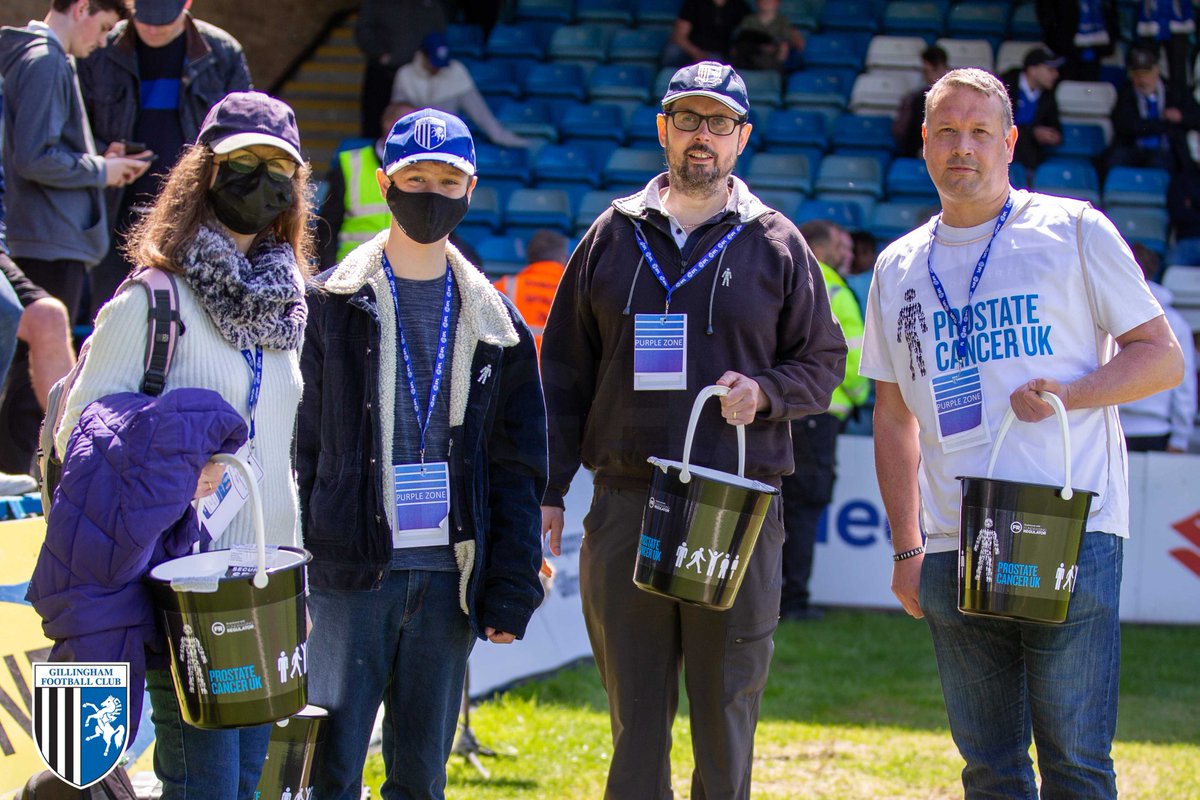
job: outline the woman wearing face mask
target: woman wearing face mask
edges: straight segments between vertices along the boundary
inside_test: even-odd
[[[251,435],[246,451],[262,470],[260,484],[269,545],[299,545],[298,498],[291,460],[292,437],[301,388],[298,358],[307,314],[303,293],[312,253],[309,225],[309,168],[303,163],[294,113],[285,103],[260,92],[230,93],[209,111],[196,142],[167,175],[154,207],[131,234],[127,250],[132,263],[173,274],[177,286],[182,329],[162,397],[175,389],[190,387],[214,390],[242,417]],[[271,726],[224,730],[202,730],[183,723],[166,661],[166,641],[147,645],[147,679],[156,738],[154,764],[166,800],[201,797],[212,800],[253,797],[264,759]],[[66,402],[64,419],[56,435],[59,452],[66,452],[69,434],[89,402],[118,392],[138,392],[145,366],[148,300],[143,290],[126,287],[99,311],[86,362]],[[216,542],[201,542],[204,547],[223,548],[255,542],[250,513],[239,513]],[[210,466],[200,476],[195,497],[211,495],[220,483],[222,469]]]
[[[539,502],[547,478],[545,415],[532,335],[514,308],[447,240],[466,213],[476,181],[474,145],[464,122],[452,115],[426,108],[399,119],[387,139],[377,181],[394,218],[389,227],[315,280],[301,365],[304,382],[296,453],[305,545],[315,558],[310,565],[310,702],[328,709],[330,723],[314,769],[314,795],[326,800],[358,800],[369,737],[380,702],[384,703],[383,752],[386,773],[383,798],[442,798],[467,661],[476,638],[503,645],[523,636],[529,618],[542,600]]]

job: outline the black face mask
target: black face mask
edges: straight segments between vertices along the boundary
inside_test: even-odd
[[[452,199],[434,192],[408,193],[391,184],[386,193],[386,202],[395,220],[403,232],[414,241],[423,244],[430,244],[446,237],[464,219],[469,207],[469,198],[464,194],[463,198]]]
[[[218,166],[215,182],[207,192],[217,219],[231,230],[243,235],[256,234],[270,226],[280,215],[291,206],[293,199],[293,188],[291,179],[272,176],[264,163],[248,173],[236,172],[225,162]]]

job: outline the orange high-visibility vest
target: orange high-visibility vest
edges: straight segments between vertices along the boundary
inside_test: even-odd
[[[538,261],[530,264],[516,275],[502,277],[494,282],[495,287],[509,297],[533,332],[539,355],[543,331],[552,303],[556,291],[565,269],[564,265],[554,261]]]

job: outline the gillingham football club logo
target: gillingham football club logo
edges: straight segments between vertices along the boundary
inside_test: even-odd
[[[714,86],[721,81],[722,74],[722,70],[719,66],[711,64],[702,64],[698,66],[695,80],[699,85],[706,86]]]
[[[447,135],[446,123],[440,119],[428,117],[416,121],[413,135],[416,142],[423,148],[427,150],[437,149],[446,141]]]
[[[47,767],[65,782],[82,789],[104,778],[117,764],[126,749],[128,730],[129,667],[127,663],[34,663],[33,667],[32,736]]]

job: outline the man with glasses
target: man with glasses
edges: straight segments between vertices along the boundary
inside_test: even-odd
[[[691,456],[694,463],[732,473],[737,469],[736,425],[746,426],[746,476],[777,486],[793,468],[789,420],[824,411],[843,375],[846,345],[829,305],[818,263],[790,220],[760,202],[731,171],[750,134],[745,84],[733,69],[715,61],[680,68],[669,83],[657,125],[668,168],[634,196],[618,199],[593,224],[569,262],[543,333],[542,364],[550,437],[550,482],[542,501],[543,528],[553,554],[561,552],[563,497],[581,463],[594,471],[595,490],[580,556],[582,601],[589,635],[609,701],[614,746],[605,798],[672,798],[669,755],[681,665],[685,670],[695,757],[691,797],[709,800],[749,798],[754,733],[779,615],[783,529],[778,501],[769,510],[733,608],[721,613],[638,590],[631,579],[651,469],[646,457],[679,458],[693,398],[706,385],[724,385],[730,392],[701,415]],[[645,331],[666,321],[680,334],[651,337]],[[646,340],[654,339],[654,359],[644,359]]]

